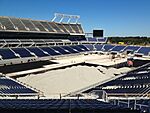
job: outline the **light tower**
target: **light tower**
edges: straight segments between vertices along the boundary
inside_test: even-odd
[[[71,15],[59,13],[55,13],[54,15],[54,19],[53,17],[52,22],[56,22],[54,21],[58,18],[60,18],[59,22],[57,23],[62,23],[64,19],[67,19],[67,23],[70,23],[74,18],[75,22],[73,23],[78,23],[78,21],[80,17],[79,15]]]

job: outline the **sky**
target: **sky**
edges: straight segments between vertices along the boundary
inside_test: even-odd
[[[51,21],[54,16],[54,13],[62,13],[74,15],[80,15],[80,23],[81,23],[83,27],[85,32],[92,32],[94,28],[95,29],[103,29],[104,31],[105,36],[146,36],[150,37],[150,0],[0,0],[0,16],[7,16],[23,18],[29,18],[39,20],[47,20]]]

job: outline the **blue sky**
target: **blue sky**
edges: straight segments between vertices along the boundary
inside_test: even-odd
[[[79,15],[81,16],[80,21],[82,24],[85,31],[86,32],[92,32],[92,29],[104,29],[105,31],[105,36],[150,36],[150,0],[0,0],[0,16],[11,16],[23,18],[30,18],[38,20],[50,20],[52,19],[55,12],[59,12],[62,13]]]

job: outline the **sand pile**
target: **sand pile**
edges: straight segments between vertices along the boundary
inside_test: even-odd
[[[50,71],[43,73],[34,75],[34,74],[19,78],[17,79],[25,83],[42,91],[43,91],[46,96],[53,95],[57,95],[60,93],[68,93],[76,91],[82,89],[91,85],[107,79],[112,78],[113,75],[111,74],[110,76],[102,73],[96,68],[95,67],[81,66],[76,66],[78,67],[74,67],[63,69]]]

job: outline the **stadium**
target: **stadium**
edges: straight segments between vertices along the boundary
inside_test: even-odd
[[[117,44],[108,43],[108,38],[103,36],[103,30],[95,30],[89,34],[85,32],[81,23],[77,23],[80,16],[63,14],[56,13],[51,21],[38,20],[21,18],[2,16],[0,16],[0,46],[1,44],[0,53],[0,112],[11,113],[24,112],[37,113],[50,113],[54,112],[59,113],[79,113],[83,112],[102,113],[144,113],[150,113],[150,47],[148,46]],[[63,22],[64,17],[68,19],[68,22]],[[61,21],[55,21],[58,17]],[[74,18],[74,22],[70,21]]]

